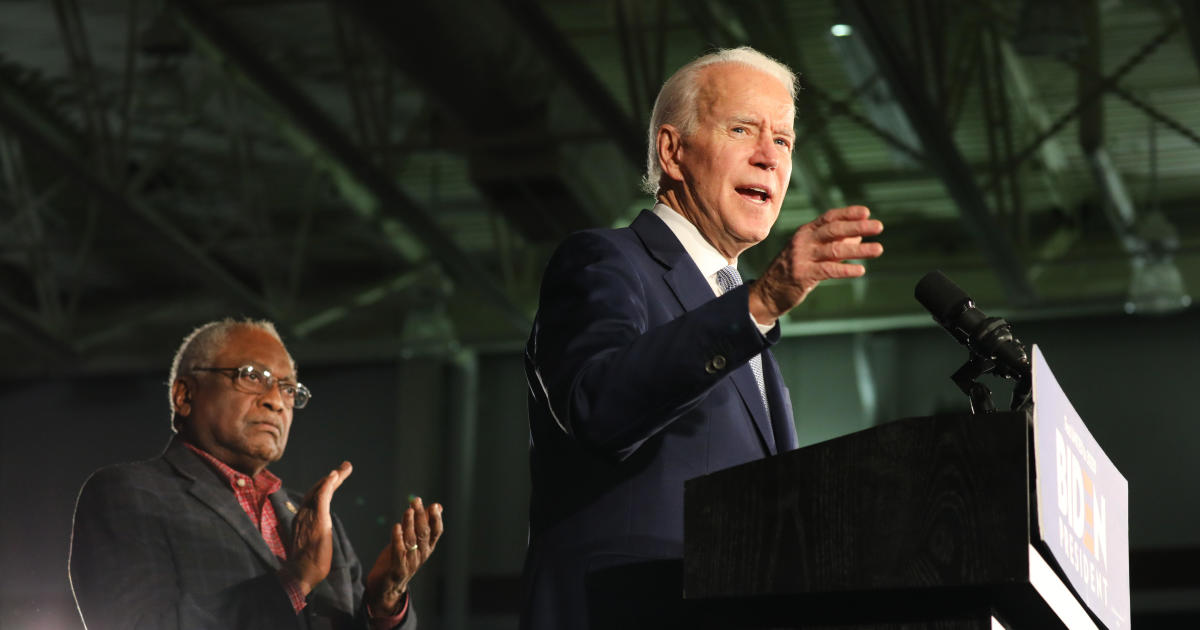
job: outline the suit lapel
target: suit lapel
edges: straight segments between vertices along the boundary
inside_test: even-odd
[[[713,290],[670,228],[652,212],[643,210],[630,226],[639,237],[651,256],[667,268],[662,277],[685,312],[694,310],[714,299]],[[767,453],[772,455],[776,452],[774,435],[768,415],[762,404],[760,394],[750,366],[746,364],[733,371],[729,377],[751,416],[752,423]]]
[[[261,534],[241,507],[229,488],[223,486],[220,477],[202,460],[186,448],[180,440],[172,440],[163,458],[183,476],[191,480],[188,492],[215,512],[231,526],[268,566],[278,569],[280,565],[279,561],[270,550]]]
[[[290,543],[295,517],[300,506],[296,502],[292,500],[285,489],[281,489],[270,495],[269,499],[274,507],[281,534],[281,537],[286,545]]]
[[[282,488],[269,496],[270,501],[275,510],[281,537],[284,543],[290,550],[297,511],[301,506],[291,498],[286,490]],[[340,600],[332,582],[337,578],[332,570],[329,575],[315,586],[311,598],[322,598],[328,601],[335,602]],[[348,608],[353,604],[347,604]]]
[[[643,210],[629,227],[638,235],[650,256],[666,268],[663,278],[685,312],[693,310],[713,299],[713,291],[688,254],[686,250],[664,222],[651,212]]]

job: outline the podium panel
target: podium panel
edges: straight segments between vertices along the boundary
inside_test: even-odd
[[[1031,544],[1031,424],[1025,413],[998,413],[985,416],[951,415],[900,420],[787,453],[690,480],[685,485],[684,597],[728,619],[730,627],[773,627],[891,629],[1010,628],[1097,628],[1091,619]]]

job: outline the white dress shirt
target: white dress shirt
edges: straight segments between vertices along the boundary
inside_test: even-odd
[[[717,272],[729,265],[737,266],[737,260],[729,261],[710,243],[706,240],[697,227],[681,214],[665,204],[656,203],[651,211],[663,221],[681,243],[706,280],[716,296],[722,295],[722,291],[717,281]],[[764,335],[772,329],[775,324],[769,325],[759,324],[748,311],[748,315],[756,326],[760,333]]]

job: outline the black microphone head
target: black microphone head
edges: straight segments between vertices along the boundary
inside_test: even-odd
[[[914,291],[914,295],[917,301],[929,311],[939,323],[945,325],[962,310],[963,304],[972,302],[970,297],[957,285],[938,270],[934,270],[926,274],[917,284]]]

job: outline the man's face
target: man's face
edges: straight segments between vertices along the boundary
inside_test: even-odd
[[[698,124],[691,134],[683,138],[676,158],[682,183],[676,210],[693,222],[709,242],[730,259],[766,238],[779,213],[790,180],[792,149],[795,137],[793,128],[794,106],[787,88],[777,79],[763,72],[740,64],[722,63],[705,68],[697,101]]]
[[[293,410],[285,403],[277,384],[261,395],[238,390],[227,372],[193,372],[179,377],[173,390],[177,412],[182,418],[181,432],[185,438],[237,470],[253,475],[281,457],[286,446]],[[262,370],[267,370],[280,380],[295,382],[291,361],[283,345],[269,333],[255,328],[234,328],[209,367],[230,368],[252,365]]]

